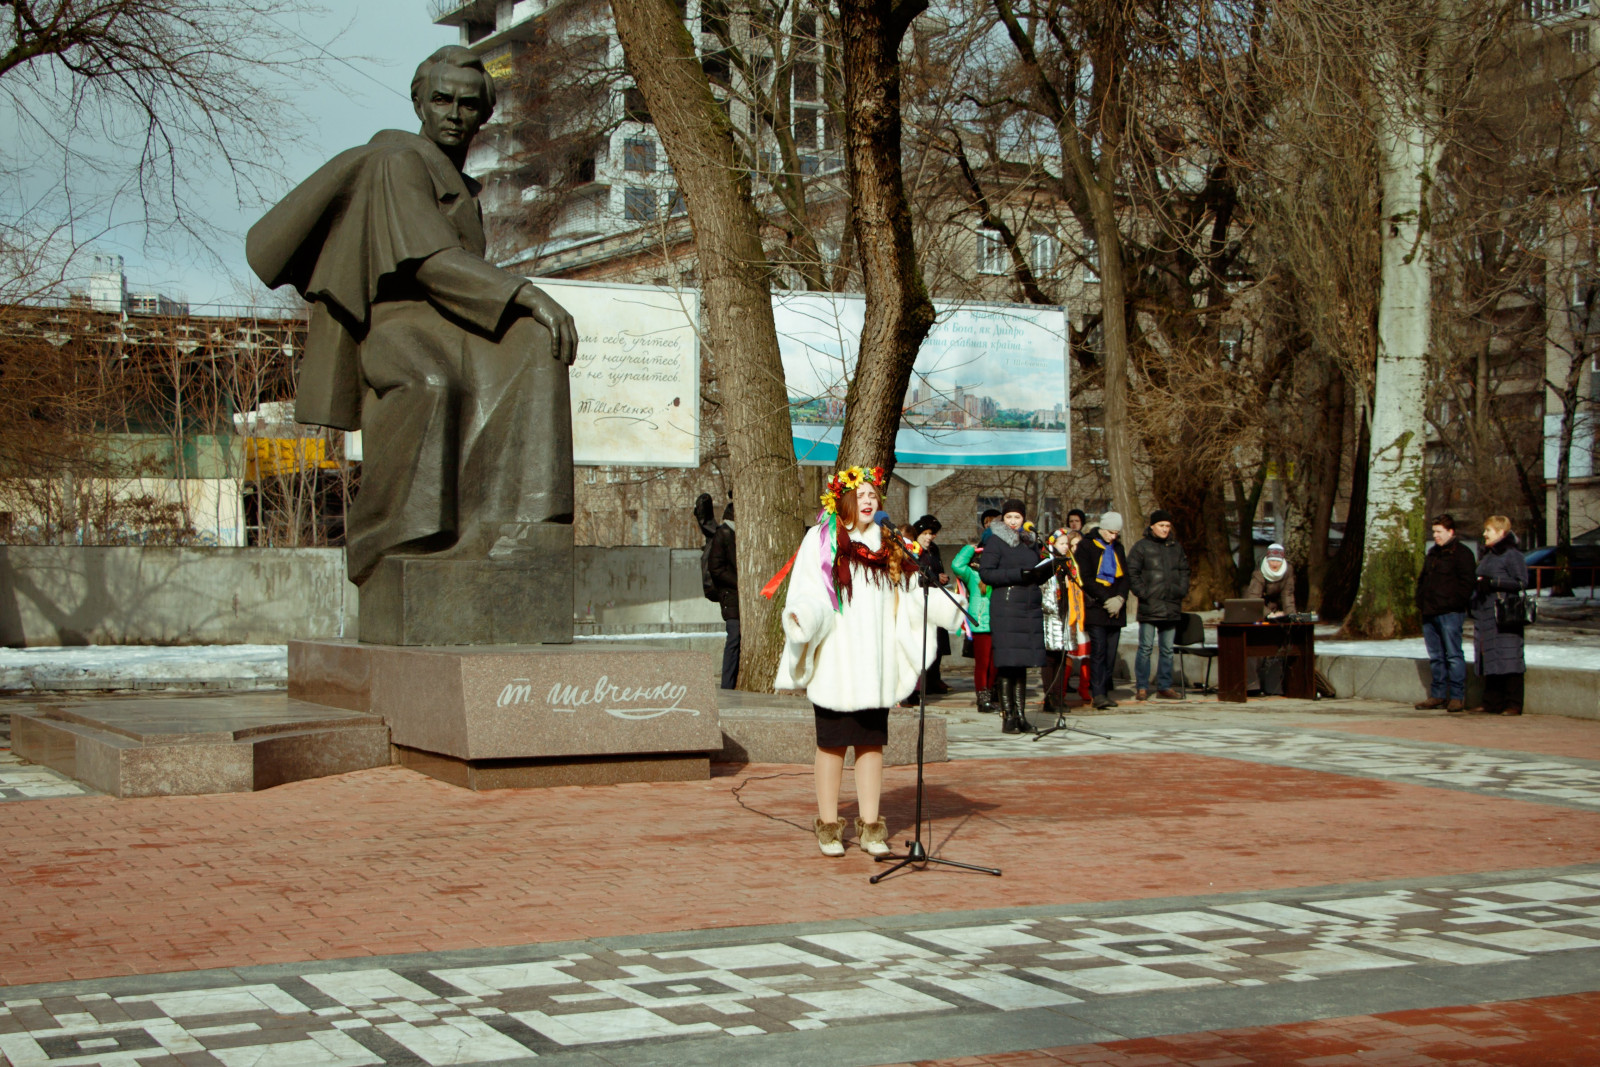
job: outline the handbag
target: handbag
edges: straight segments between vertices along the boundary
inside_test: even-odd
[[[1496,625],[1498,629],[1516,630],[1536,621],[1537,607],[1524,591],[1515,592],[1496,592],[1494,604]]]

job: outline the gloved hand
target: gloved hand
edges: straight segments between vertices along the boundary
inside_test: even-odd
[[[1114,596],[1107,599],[1103,602],[1103,606],[1109,615],[1115,616],[1121,613],[1125,603],[1125,598],[1121,596]]]

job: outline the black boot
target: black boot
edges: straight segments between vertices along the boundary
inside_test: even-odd
[[[1019,715],[1019,700],[1017,688],[1017,681],[1014,677],[1006,676],[999,680],[1002,721],[1002,732],[1006,734],[1020,734],[1021,729],[1017,722]]]
[[[995,700],[995,694],[993,689],[978,689],[976,693],[977,709],[980,714],[992,714],[996,711]]]
[[[1016,688],[1015,711],[1015,724],[1019,733],[1032,733],[1035,729],[1032,723],[1025,716],[1026,706],[1027,679],[1025,674],[1015,681]]]

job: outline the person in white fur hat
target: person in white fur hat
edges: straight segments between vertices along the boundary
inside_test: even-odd
[[[818,812],[814,826],[819,849],[830,857],[844,854],[844,824],[837,810],[846,750],[854,746],[858,815],[854,824],[859,846],[872,856],[887,854],[887,825],[879,809],[888,709],[912,691],[935,652],[934,627],[959,628],[962,609],[940,592],[928,599],[928,630],[924,641],[923,593],[917,586],[917,562],[911,545],[899,541],[874,522],[887,474],[880,468],[853,467],[837,472],[830,481],[817,525],[808,531],[792,560],[782,623],[786,640],[774,686],[779,689],[803,689],[814,706],[816,732],[815,779]]]

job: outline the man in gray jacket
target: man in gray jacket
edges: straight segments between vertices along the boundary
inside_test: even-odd
[[[1153,511],[1145,537],[1128,552],[1128,566],[1131,591],[1138,600],[1139,645],[1135,660],[1134,680],[1137,700],[1148,700],[1151,652],[1159,648],[1154,687],[1159,698],[1180,700],[1180,694],[1172,688],[1172,669],[1175,638],[1182,616],[1182,605],[1190,586],[1189,566],[1183,549],[1174,536],[1170,513],[1162,509]]]

